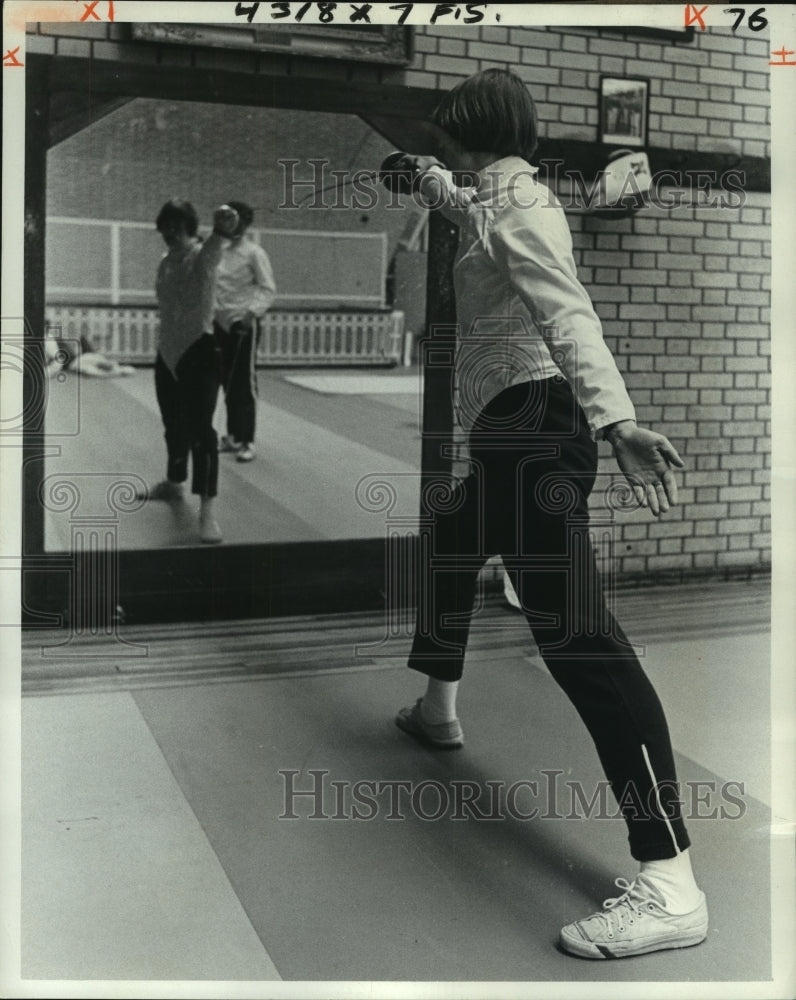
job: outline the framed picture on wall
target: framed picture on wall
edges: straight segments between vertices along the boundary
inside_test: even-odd
[[[622,78],[601,76],[600,83],[599,124],[599,140],[604,143],[643,147],[647,144],[648,124],[649,94],[650,87],[649,80],[642,78]]]
[[[413,29],[407,26],[371,25],[337,26],[305,24],[288,26],[249,24],[161,23],[135,22],[130,26],[133,39],[191,46],[249,50],[321,58],[331,58],[408,66],[412,59]]]

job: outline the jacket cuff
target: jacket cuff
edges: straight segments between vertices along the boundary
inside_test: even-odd
[[[622,414],[615,413],[597,418],[589,423],[593,439],[596,441],[601,440],[608,440],[607,435],[611,427],[619,423],[630,421],[635,424],[637,420],[634,408],[632,408]]]

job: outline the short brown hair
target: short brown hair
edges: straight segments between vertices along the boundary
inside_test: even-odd
[[[198,229],[198,214],[191,203],[182,199],[175,198],[163,205],[156,219],[156,229],[161,232],[165,226],[177,224],[183,227],[188,236],[195,236]]]
[[[432,121],[469,151],[491,151],[505,156],[516,155],[528,160],[534,154],[538,141],[538,129],[535,105],[526,85],[517,75],[508,70],[492,68],[476,74],[463,81],[446,94],[432,114]]]

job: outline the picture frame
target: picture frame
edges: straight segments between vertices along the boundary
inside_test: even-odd
[[[647,146],[648,134],[650,81],[646,78],[630,77],[600,76],[599,114],[599,142],[606,144],[642,147]]]
[[[182,45],[276,53],[284,55],[339,59],[403,66],[410,64],[413,54],[413,32],[412,27],[380,25],[352,26],[303,25],[217,24],[193,23],[187,24],[143,22],[134,22],[131,26],[132,39]]]

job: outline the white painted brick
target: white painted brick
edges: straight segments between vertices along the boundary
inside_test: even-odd
[[[54,55],[56,48],[56,42],[54,38],[31,34],[27,34],[25,42],[26,53],[32,53],[50,55]]]
[[[760,73],[748,72],[744,74],[743,85],[746,89],[757,91],[768,91],[768,75]]]
[[[91,42],[84,39],[58,37],[56,40],[56,54],[60,56],[67,56],[87,58],[91,55]]]
[[[438,73],[468,76],[478,71],[478,64],[476,60],[471,58],[459,58],[437,55],[428,55],[425,59],[423,66],[425,71]]]
[[[444,38],[438,39],[438,52],[443,55],[458,57],[463,57],[466,53],[466,42],[460,39]]]

